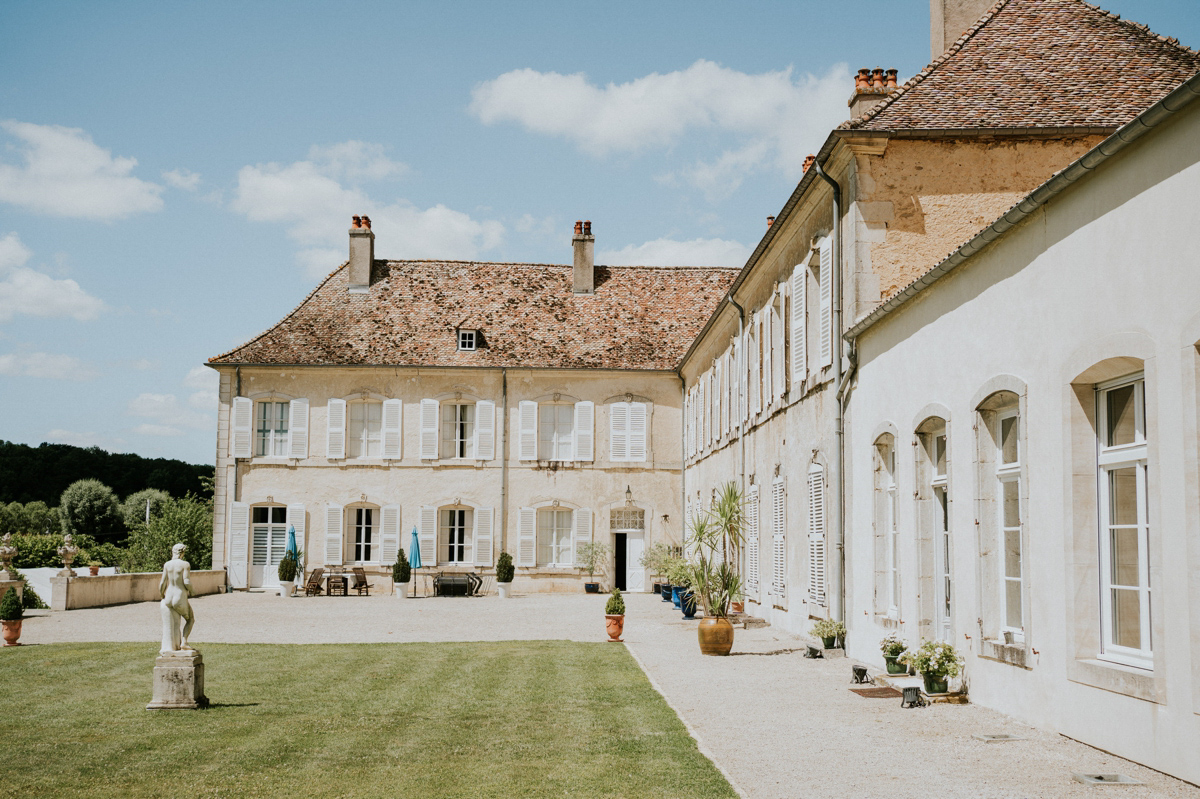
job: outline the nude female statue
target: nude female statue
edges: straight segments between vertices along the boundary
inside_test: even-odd
[[[161,601],[160,606],[163,623],[163,637],[160,655],[168,655],[176,651],[193,649],[186,642],[194,623],[194,616],[188,600],[192,592],[190,577],[190,564],[180,557],[186,548],[184,544],[178,543],[172,547],[172,559],[164,564],[160,586]],[[180,631],[180,627],[182,622],[186,622]]]

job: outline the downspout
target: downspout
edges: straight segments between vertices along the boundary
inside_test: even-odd
[[[240,501],[240,483],[238,471],[238,463],[236,458],[231,458],[234,464],[233,487],[233,501]],[[240,370],[240,365],[235,367],[235,384],[234,397],[241,397],[242,385]]]
[[[832,340],[836,342],[834,365],[836,409],[835,431],[836,449],[834,468],[837,500],[835,507],[837,570],[839,584],[834,596],[838,607],[831,609],[831,616],[836,620],[844,620],[845,610],[845,544],[844,515],[844,409],[842,401],[843,385],[843,361],[844,342],[842,336],[842,307],[843,273],[841,259],[841,192],[839,184],[825,172],[820,161],[814,161],[812,168],[831,187],[833,204],[833,242],[832,246],[833,280],[832,288],[833,316]]]
[[[745,423],[742,422],[739,437],[739,466],[740,478],[739,483],[743,498],[747,496],[747,487],[745,483]],[[744,334],[745,311],[743,307],[735,300],[730,292],[726,299],[737,309],[739,316],[738,338],[739,344],[738,349],[740,360],[744,362],[745,354],[740,343]],[[735,366],[738,370],[739,380],[744,364],[740,363]]]
[[[688,519],[686,514],[687,500],[687,487],[686,482],[687,458],[686,427],[687,423],[686,400],[686,383],[682,371],[682,363],[677,373],[681,383],[681,434],[680,438],[681,456],[681,504],[680,508],[681,530],[680,543],[681,549],[686,546],[687,526]]]
[[[509,457],[507,437],[509,421],[507,387],[507,371],[506,367],[501,367],[502,379],[502,419],[501,442],[501,467],[502,471],[501,498],[501,544],[502,552],[508,551],[507,531],[508,511],[508,461]]]

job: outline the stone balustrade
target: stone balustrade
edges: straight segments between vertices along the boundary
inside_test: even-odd
[[[159,600],[160,572],[130,573],[100,576],[57,577],[51,578],[51,609],[57,611]],[[193,570],[190,577],[194,596],[225,592],[227,573],[223,570]]]

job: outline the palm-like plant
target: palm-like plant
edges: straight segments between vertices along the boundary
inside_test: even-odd
[[[689,581],[700,600],[706,616],[727,617],[732,603],[741,599],[742,583],[737,564],[744,537],[745,511],[741,493],[735,482],[729,482],[719,490],[714,504],[708,511],[695,515],[690,522],[689,542],[692,551],[688,566]]]

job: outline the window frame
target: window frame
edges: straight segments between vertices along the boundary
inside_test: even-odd
[[[1014,643],[1023,644],[1025,639],[1026,602],[1025,597],[1026,568],[1024,478],[1023,420],[1020,413],[1019,405],[1012,405],[995,410],[993,423],[995,427],[995,478],[997,482],[996,504],[997,518],[997,542],[1000,590],[999,604],[1000,622],[999,630],[1001,634],[1010,633]],[[1015,418],[1016,429],[1013,433],[1016,452],[1014,461],[1008,462],[1004,461],[1004,421]],[[1008,484],[1015,485],[1017,509],[1017,524],[1015,528],[1006,524],[1005,511],[1005,491]],[[1016,583],[1019,602],[1020,628],[1010,624],[1008,601],[1009,583]],[[1009,575],[1007,541],[1010,532],[1015,532],[1018,545],[1018,574],[1015,578]]]
[[[439,403],[439,419],[438,423],[439,435],[439,459],[454,460],[476,460],[476,436],[478,417],[477,401],[450,400]],[[455,407],[454,418],[448,421],[445,417],[447,407]],[[448,440],[446,433],[447,424],[452,425],[454,434],[452,440]],[[468,406],[471,410],[471,420],[466,420],[461,417]],[[448,442],[452,447],[452,452],[448,455],[445,449]]]
[[[537,409],[538,418],[537,427],[537,456],[538,461],[559,462],[572,462],[575,458],[575,433],[574,426],[575,404],[568,402],[537,402]],[[558,419],[554,419],[552,436],[550,446],[552,451],[548,452],[544,449],[543,427],[545,427],[544,416],[549,410],[553,410],[555,416],[560,415],[560,409],[567,409],[568,426],[565,435],[565,443],[561,438],[564,434],[559,430],[560,424]],[[564,446],[566,450],[565,457],[563,452]]]
[[[948,474],[948,426],[944,424],[929,432],[928,437],[931,447],[929,468],[930,472],[929,488],[932,501],[932,532],[934,557],[934,633],[938,640],[953,643],[953,601],[952,542],[950,516],[950,498]]]
[[[474,329],[460,329],[456,330],[457,348],[458,351],[471,352],[477,351],[478,347],[478,331]]]
[[[254,446],[252,452],[253,458],[276,458],[285,459],[289,457],[290,400],[283,400],[275,398],[254,399]],[[260,409],[272,405],[280,414],[274,421],[274,426],[268,429],[262,427],[263,421]],[[265,435],[272,446],[270,452],[261,452]]]
[[[452,506],[437,508],[437,540],[436,547],[446,553],[445,559],[439,555],[437,559],[438,565],[461,566],[473,566],[474,560],[473,544],[474,522],[474,507]],[[456,532],[461,533],[461,539],[456,545],[451,542],[451,534]],[[453,545],[458,547],[458,553],[451,552]],[[451,554],[457,554],[458,558],[452,558]],[[456,518],[450,515],[456,513]],[[466,555],[471,550],[470,557]]]
[[[272,566],[277,566],[286,550],[287,544],[287,505],[271,503],[249,505],[249,530],[250,548],[248,565],[268,568]],[[259,527],[264,528],[265,540],[265,561],[261,563],[256,562],[255,542],[256,532]],[[272,560],[272,552],[276,539],[277,532],[282,545],[278,549],[280,556],[279,560]],[[260,510],[266,512],[267,522],[256,522],[254,517]],[[272,521],[270,517],[278,511],[283,517],[282,521]],[[268,578],[264,577],[264,582],[269,582]]]
[[[371,399],[346,400],[344,460],[381,460],[383,456],[383,401]],[[357,407],[366,410],[369,406],[376,406],[378,415],[377,427],[372,434],[369,416],[363,420],[363,427],[358,436],[352,435],[354,423],[353,416]],[[377,454],[369,454],[372,442],[376,445]],[[355,446],[361,448],[359,454],[351,454]]]
[[[371,505],[348,505],[345,510],[346,514],[345,540],[343,551],[343,564],[348,562],[355,565],[375,564],[379,562],[378,556],[381,546],[381,509]],[[350,549],[351,558],[347,561],[345,556],[346,546]],[[360,558],[364,547],[369,558]],[[361,534],[365,530],[367,534],[365,543]],[[363,515],[367,516],[366,525],[363,524]]]
[[[570,508],[550,506],[536,508],[535,525],[535,563],[538,568],[575,568],[573,547],[574,525],[574,510]],[[542,557],[543,547],[543,535],[548,532],[552,537],[548,545],[551,555],[550,561],[543,561]],[[549,531],[543,530],[543,519],[551,516],[555,517]],[[560,518],[566,518],[565,528],[559,529]],[[565,555],[565,560],[558,559]]]
[[[898,519],[899,511],[899,497],[897,473],[897,448],[893,439],[884,455],[883,462],[885,480],[883,484],[885,508],[884,512],[887,555],[887,588],[888,606],[886,614],[891,619],[900,619],[901,595],[900,550]]]

